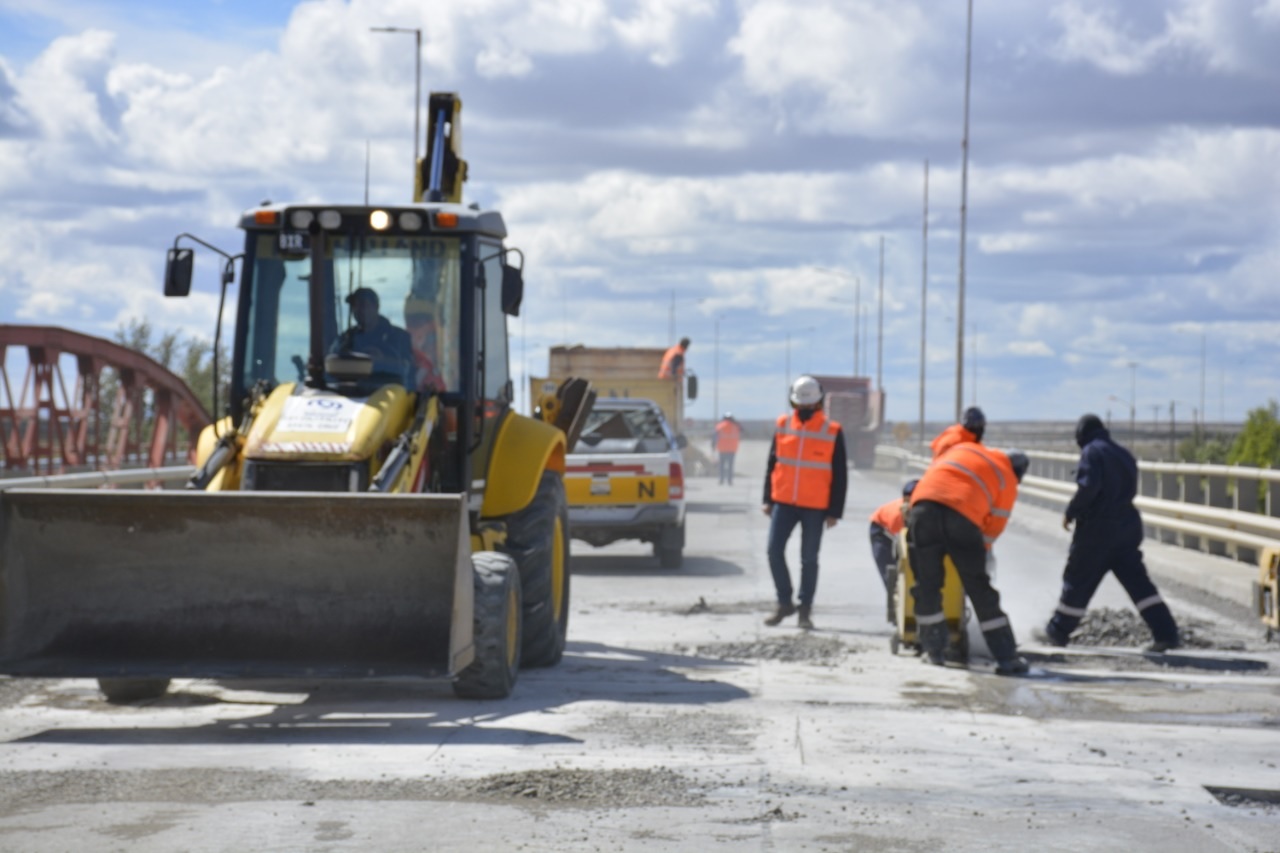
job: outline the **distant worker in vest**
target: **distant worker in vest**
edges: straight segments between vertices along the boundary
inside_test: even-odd
[[[941,590],[944,580],[944,558],[950,555],[1000,675],[1019,675],[1028,672],[1027,661],[1018,654],[1013,629],[987,573],[987,551],[1005,528],[1017,497],[1018,485],[1030,461],[1021,451],[1002,452],[973,442],[962,442],[943,452],[925,471],[913,489],[907,521],[909,557],[916,581],[913,591],[918,641],[928,663],[944,665],[948,653],[949,631],[942,608]]]
[[[843,434],[837,422],[827,419],[823,411],[823,390],[815,378],[805,375],[795,380],[788,393],[793,412],[779,416],[769,455],[764,487],[763,512],[771,517],[768,545],[768,558],[777,596],[776,611],[764,622],[773,627],[798,610],[793,600],[793,588],[785,556],[786,543],[797,524],[801,529],[800,551],[801,563],[798,617],[799,628],[813,629],[812,608],[818,579],[818,554],[824,529],[834,527],[843,514],[847,483],[847,460]]]
[[[897,537],[905,526],[905,510],[909,508],[909,500],[918,481],[914,479],[904,484],[901,496],[885,503],[875,510],[870,517],[869,535],[872,553],[884,585],[889,602],[892,603],[892,593],[897,581]],[[890,610],[888,620],[894,622],[895,615]]]
[[[734,464],[741,437],[741,428],[731,412],[725,412],[720,420],[716,425],[712,441],[713,449],[718,454],[719,470],[719,484],[733,485]]]
[[[944,452],[957,444],[964,442],[981,443],[984,434],[986,423],[985,413],[975,405],[964,410],[960,423],[949,426],[935,437],[930,445],[932,455],[935,459]]]
[[[1046,643],[1066,647],[1072,632],[1077,628],[1096,589],[1109,570],[1117,577],[1154,637],[1146,651],[1160,653],[1180,646],[1179,631],[1172,613],[1147,573],[1140,548],[1144,533],[1140,514],[1132,503],[1137,492],[1138,470],[1133,454],[1113,440],[1100,418],[1094,414],[1085,414],[1077,423],[1075,437],[1081,453],[1076,472],[1077,491],[1064,511],[1063,528],[1070,531],[1075,526],[1064,572],[1061,598],[1044,632]]]
[[[684,336],[679,342],[668,349],[664,354],[658,375],[659,379],[682,379],[685,375],[686,370],[685,355],[690,344],[690,339]]]

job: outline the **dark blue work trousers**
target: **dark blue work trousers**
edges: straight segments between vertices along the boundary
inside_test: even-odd
[[[1178,640],[1178,630],[1173,616],[1147,573],[1140,546],[1143,535],[1140,518],[1135,511],[1132,517],[1119,522],[1077,521],[1064,572],[1061,599],[1047,627],[1052,635],[1065,639],[1077,628],[1092,597],[1108,571],[1112,571],[1133,602],[1135,607],[1150,629],[1154,640],[1175,644]]]
[[[889,584],[890,572],[897,567],[897,556],[895,552],[895,538],[883,527],[879,523],[871,522],[869,530],[870,545],[877,568],[887,591],[889,590]]]
[[[719,484],[733,485],[734,464],[736,452],[722,452],[719,453]]]
[[[815,595],[818,573],[818,557],[821,540],[825,525],[826,511],[822,509],[809,509],[787,504],[775,503],[772,510],[768,546],[768,557],[779,604],[791,604],[793,589],[785,556],[786,543],[797,525],[801,527],[801,565],[799,603],[802,607],[811,607]]]

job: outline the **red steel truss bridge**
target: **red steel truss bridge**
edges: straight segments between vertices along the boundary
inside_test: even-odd
[[[200,430],[211,421],[206,409],[181,378],[151,358],[114,342],[57,327],[0,324],[0,441],[3,445],[3,474],[54,474],[83,470],[110,470],[137,465],[157,467],[190,462]]]

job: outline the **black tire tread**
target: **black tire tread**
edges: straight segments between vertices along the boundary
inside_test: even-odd
[[[523,665],[529,667],[553,666],[561,660],[566,640],[569,611],[569,546],[567,504],[563,480],[558,472],[548,471],[543,473],[533,501],[525,508],[507,517],[507,540],[503,550],[515,560],[518,567],[524,595],[522,645]],[[565,559],[561,612],[558,619],[554,611],[552,564],[555,524],[559,516]]]
[[[472,555],[475,594],[474,603],[474,631],[475,659],[454,679],[453,688],[456,697],[467,699],[502,699],[508,697],[514,687],[520,663],[520,649],[515,650],[514,666],[509,666],[506,636],[510,588],[514,584],[519,591],[520,577],[513,560],[507,555],[495,552],[480,552]]]
[[[165,695],[170,684],[170,678],[105,678],[98,678],[99,688],[109,703],[127,703],[158,699]]]

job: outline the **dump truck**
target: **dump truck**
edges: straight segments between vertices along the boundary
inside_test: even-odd
[[[867,377],[828,375],[815,375],[825,393],[824,407],[829,417],[840,423],[845,436],[848,459],[856,468],[874,468],[876,448],[883,425],[884,401],[884,389],[873,389],[871,379]]]
[[[410,675],[449,679],[461,698],[507,697],[521,667],[557,664],[564,650],[570,603],[569,543],[564,477],[566,454],[591,398],[584,382],[568,378],[546,395],[543,419],[514,413],[506,318],[518,314],[523,296],[523,255],[504,243],[507,233],[501,213],[461,204],[467,165],[460,155],[460,99],[453,92],[430,95],[427,154],[420,162],[411,204],[265,203],[242,214],[243,250],[234,255],[187,233],[167,252],[165,295],[184,297],[192,285],[195,243],[222,257],[222,299],[240,266],[229,398],[224,415],[198,438],[195,473],[182,491],[10,490],[0,494],[0,673],[25,676],[96,677],[108,699],[119,701],[160,696],[174,677],[372,677]]]
[[[579,344],[551,346],[549,353],[548,377],[535,377],[530,380],[531,399],[535,400],[555,389],[569,377],[581,377],[589,380],[599,398],[631,398],[652,400],[659,405],[669,425],[679,434],[684,431],[686,402],[697,399],[697,376],[687,371],[684,380],[658,378],[664,352],[664,348],[632,347],[591,347]]]

